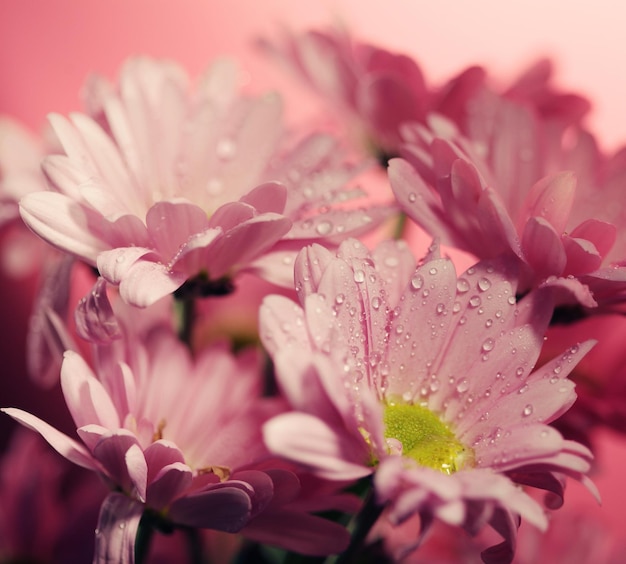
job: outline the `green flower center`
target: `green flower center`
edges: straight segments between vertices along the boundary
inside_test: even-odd
[[[470,464],[473,459],[473,451],[461,443],[450,429],[435,414],[425,407],[419,405],[399,404],[387,404],[384,411],[385,437],[396,439],[402,443],[402,455],[411,458],[423,466],[429,467],[447,474],[451,474]]]

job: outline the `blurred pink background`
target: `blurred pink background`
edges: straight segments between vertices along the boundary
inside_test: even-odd
[[[416,56],[430,82],[436,83],[469,63],[482,63],[505,81],[538,56],[549,55],[557,61],[557,84],[589,96],[595,107],[588,120],[606,150],[615,148],[626,139],[626,123],[623,105],[626,95],[626,50],[623,43],[626,8],[614,0],[587,2],[528,0],[521,2],[440,0],[436,3],[417,0],[388,0],[384,3],[353,0],[327,0],[305,3],[292,0],[176,0],[116,0],[96,1],[74,0],[3,0],[0,15],[0,112],[12,115],[36,130],[41,128],[49,111],[67,112],[80,107],[78,91],[90,70],[114,76],[122,60],[132,54],[144,53],[175,58],[196,74],[217,54],[233,54],[243,58],[251,73],[253,85],[261,87],[287,83],[276,68],[255,56],[251,43],[256,36],[269,36],[283,25],[299,29],[342,22],[360,38]],[[610,526],[621,531],[621,512],[626,503],[626,488],[621,487],[621,470],[626,462],[626,442],[607,434],[600,437],[598,485],[605,500],[603,509],[597,508],[589,495],[572,486],[567,504],[583,505],[587,511],[613,518]],[[10,338],[3,334],[0,352],[6,360],[2,377],[13,380],[19,376],[21,361],[14,359],[26,326],[20,317],[33,284],[20,289],[1,281],[0,319],[11,328]],[[7,395],[3,388],[0,404],[27,402],[23,395]]]

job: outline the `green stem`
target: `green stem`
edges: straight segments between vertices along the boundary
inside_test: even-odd
[[[195,297],[186,295],[188,296],[177,297],[174,302],[175,304],[175,312],[177,320],[178,334],[180,341],[187,345],[190,350],[192,347],[193,327],[195,319],[196,307]]]
[[[155,530],[150,521],[150,519],[145,513],[140,520],[135,542],[135,564],[146,564],[149,553],[150,545]]]
[[[183,530],[187,539],[188,552],[190,560],[189,559],[190,564],[204,564],[204,559],[202,538],[200,532],[197,528],[189,527],[185,527]]]
[[[370,531],[382,513],[384,506],[376,503],[374,491],[370,490],[367,495],[365,503],[361,511],[356,517],[355,525],[350,545],[336,560],[334,564],[346,564],[362,562],[363,555],[366,545],[366,539]]]
[[[401,212],[398,216],[392,234],[392,239],[399,240],[403,238],[406,227],[407,221],[407,217],[405,213]]]

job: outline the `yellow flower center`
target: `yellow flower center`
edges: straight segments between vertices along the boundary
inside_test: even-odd
[[[438,416],[425,407],[419,405],[399,404],[387,404],[384,411],[385,437],[389,439],[394,438],[402,443],[402,455],[411,458],[423,466],[429,467],[447,474],[451,474],[471,464],[473,457],[473,451],[461,443],[447,425],[440,420]]]

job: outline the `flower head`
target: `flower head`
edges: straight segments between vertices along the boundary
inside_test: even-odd
[[[268,474],[250,468],[256,461],[268,458],[261,443],[258,428],[263,420],[276,411],[276,405],[257,402],[261,383],[256,357],[251,352],[234,358],[224,347],[216,346],[204,351],[194,362],[185,348],[171,333],[159,329],[143,342],[134,341],[134,357],[116,363],[105,349],[97,355],[99,367],[95,373],[77,353],[67,352],[61,369],[61,382],[66,403],[75,422],[81,442],[66,436],[35,416],[17,409],[3,410],[18,421],[38,432],[59,452],[73,462],[98,472],[115,491],[102,506],[97,542],[107,554],[134,544],[134,535],[118,538],[117,524],[123,523],[132,531],[145,509],[173,524],[233,531],[241,529],[272,497],[274,483]]]
[[[196,292],[210,293],[222,287],[240,270],[252,271],[279,283],[288,284],[296,251],[303,243],[318,240],[332,243],[370,229],[387,213],[386,209],[344,209],[336,206],[363,193],[344,188],[358,169],[339,160],[335,141],[326,135],[311,135],[287,149],[281,120],[282,102],[277,94],[269,94],[255,98],[239,95],[237,73],[230,62],[217,61],[193,89],[184,70],[172,63],[137,57],[124,64],[117,89],[98,80],[92,81],[90,106],[93,116],[74,114],[68,119],[54,114],[50,120],[66,154],[49,157],[43,167],[55,190],[28,195],[20,205],[23,220],[46,241],[96,266],[108,281],[119,286],[124,301],[143,307],[174,291],[189,281]]]
[[[563,148],[563,132],[551,140],[548,127],[527,109],[500,97],[490,106],[496,123],[486,139],[470,139],[461,135],[453,124],[439,118],[430,119],[430,130],[418,125],[404,127],[407,143],[403,148],[405,159],[391,161],[389,172],[392,188],[403,210],[420,225],[446,243],[469,252],[480,258],[493,258],[503,253],[517,258],[521,265],[520,292],[548,283],[562,290],[561,303],[586,307],[609,306],[622,301],[626,287],[626,270],[615,261],[624,244],[616,244],[618,223],[614,213],[587,204],[614,189],[620,174],[615,172],[601,180],[595,146],[591,137],[582,131],[575,137],[577,144],[572,148]],[[578,159],[577,173],[559,168],[570,163],[572,159]],[[545,146],[559,147],[558,155]]]
[[[264,437],[271,451],[304,464],[320,475],[336,479],[354,479],[373,473],[378,501],[390,504],[390,518],[397,523],[418,512],[426,524],[434,517],[474,532],[488,522],[505,537],[505,544],[492,551],[512,551],[518,515],[541,528],[547,524],[541,508],[516,485],[527,484],[550,490],[558,500],[562,494],[561,472],[585,481],[591,455],[584,446],[565,440],[549,424],[575,402],[574,386],[566,377],[592,343],[577,345],[533,373],[551,311],[549,292],[533,293],[517,304],[513,264],[482,262],[458,277],[450,260],[438,257],[436,249],[418,268],[404,244],[387,241],[371,253],[355,240],[344,241],[336,255],[316,245],[301,252],[296,265],[296,284],[302,307],[281,297],[268,297],[261,312],[261,336],[274,360],[280,384],[295,411],[275,417],[264,426]]]

